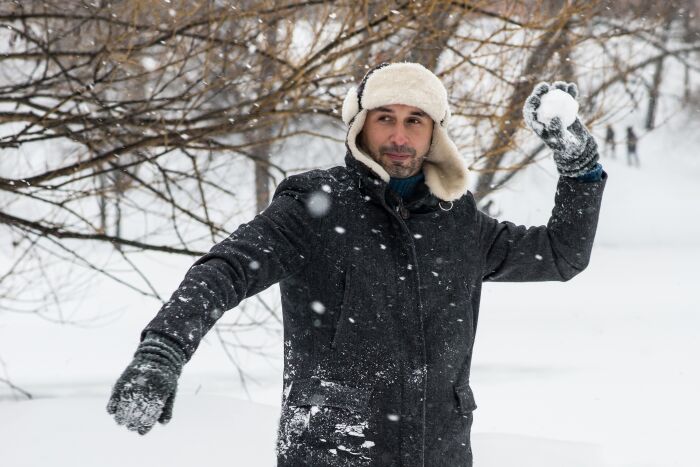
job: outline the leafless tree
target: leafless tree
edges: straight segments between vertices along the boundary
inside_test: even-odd
[[[447,1],[251,0],[236,2],[201,0],[142,1],[29,0],[0,3],[0,223],[4,252],[0,273],[0,311],[25,311],[64,323],[60,304],[90,281],[55,273],[73,267],[117,281],[134,292],[158,300],[164,300],[134,260],[145,251],[196,257],[230,233],[238,224],[266,206],[275,183],[293,170],[309,168],[315,164],[285,151],[285,144],[328,142],[342,157],[344,132],[339,113],[347,87],[359,81],[369,67],[388,60],[418,60],[436,72],[448,86],[454,111],[453,135],[473,172],[473,190],[483,207],[489,206],[489,194],[507,185],[517,172],[547,155],[543,147],[524,129],[521,107],[537,81],[570,80],[581,84],[582,117],[591,128],[615,115],[622,106],[642,105],[646,89],[652,123],[668,63],[684,66],[687,92],[692,95],[692,79],[700,70],[696,59],[700,44],[697,26],[698,1],[684,0],[678,9],[655,7],[656,2],[557,0]],[[225,329],[240,329],[252,325],[279,326],[279,311],[262,300],[247,320]],[[678,24],[679,35],[669,34],[669,24]],[[116,253],[107,264],[102,259],[107,250]]]

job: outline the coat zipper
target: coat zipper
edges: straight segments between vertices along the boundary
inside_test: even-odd
[[[414,264],[416,277],[418,278],[417,288],[418,292],[418,313],[422,331],[424,334],[425,330],[423,319],[422,300],[420,294],[420,283],[417,256],[415,252],[415,246],[413,242],[412,234],[405,221],[410,218],[410,211],[403,205],[403,199],[399,197],[399,202],[395,209],[399,222],[403,229],[408,234],[412,255],[411,259]],[[422,436],[421,456],[422,460],[421,465],[424,466],[425,450],[425,424],[426,400],[427,390],[426,386],[427,380],[427,374],[424,374],[422,388],[422,403],[423,407],[422,414],[423,414],[422,427],[423,431]],[[427,360],[425,344],[425,340],[423,338],[423,359],[424,365]],[[391,212],[392,210],[383,198],[383,203]]]

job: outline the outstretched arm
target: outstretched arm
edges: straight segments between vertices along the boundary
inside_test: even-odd
[[[300,176],[285,180],[278,188],[270,206],[248,223],[241,226],[226,239],[216,245],[190,268],[176,291],[142,332],[141,341],[131,362],[114,385],[107,409],[117,422],[142,435],[148,433],[157,421],[164,424],[170,420],[179,377],[184,365],[191,357],[201,340],[225,311],[235,306],[242,300],[303,269],[309,258],[318,220],[309,215],[306,206],[306,194],[309,190],[308,180]]]
[[[306,192],[309,187],[295,176],[281,183],[270,206],[248,223],[242,225],[226,239],[216,245],[205,255],[195,262],[176,291],[142,332],[142,339],[149,332],[156,332],[172,339],[181,345],[189,358],[193,354],[201,340],[225,311],[235,307],[240,301],[259,292],[302,269],[311,255],[316,219],[311,216],[306,207]]]

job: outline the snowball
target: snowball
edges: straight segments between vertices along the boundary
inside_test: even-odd
[[[567,128],[574,123],[578,112],[579,106],[578,102],[568,93],[559,89],[552,89],[541,97],[541,102],[537,110],[537,120],[547,126],[554,117],[559,117],[563,124],[564,128]]]

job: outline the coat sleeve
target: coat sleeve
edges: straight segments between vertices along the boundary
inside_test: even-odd
[[[280,184],[269,207],[255,217],[252,221],[241,225],[227,238],[214,246],[191,266],[180,285],[150,323],[141,332],[141,341],[149,331],[161,334],[173,339],[181,345],[189,360],[202,339],[224,312],[236,306],[244,299],[260,292],[277,282],[302,270],[309,260],[315,232],[314,224],[319,221],[310,216],[305,203],[309,185],[301,176],[288,178]]]
[[[605,171],[600,181],[594,182],[579,181],[568,177],[560,177],[556,191],[554,208],[546,226],[529,227],[519,226],[509,222],[500,222],[479,211],[478,219],[480,250],[482,254],[482,276],[484,281],[566,281],[585,269],[589,262],[598,220],[602,195],[607,179]]]

